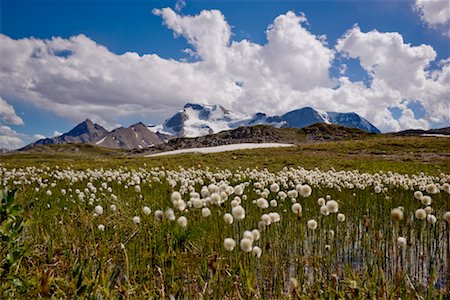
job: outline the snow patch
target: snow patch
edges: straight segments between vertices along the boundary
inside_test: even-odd
[[[174,132],[167,130],[164,129],[164,125],[160,124],[161,125],[149,126],[146,128],[154,133],[159,133],[172,136],[177,134],[174,133]]]
[[[421,134],[421,136],[428,137],[448,137],[446,138],[450,137],[450,135],[440,134]]]
[[[98,145],[104,142],[106,138],[106,136],[104,137],[100,140],[95,143],[97,145]]]

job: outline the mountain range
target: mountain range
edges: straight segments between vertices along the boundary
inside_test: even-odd
[[[111,131],[106,130],[105,128],[98,124],[94,123],[91,120],[87,119],[68,132],[56,137],[41,139],[32,144],[25,147],[26,148],[35,145],[62,144],[71,143],[87,143],[103,147],[116,149],[117,148],[127,149],[144,148],[151,147],[155,145],[164,143],[166,139],[164,135],[155,133],[148,129],[144,124],[140,122],[132,125],[127,128],[121,127],[115,129]]]
[[[319,123],[334,124],[363,130],[372,133],[381,133],[378,129],[365,119],[355,113],[322,112],[309,107],[294,110],[280,116],[270,116],[261,112],[252,115],[248,115],[231,111],[220,105],[205,105],[188,103],[179,111],[160,125],[152,126],[147,126],[140,122],[126,128],[120,127],[110,131],[88,119],[80,123],[68,132],[56,137],[41,139],[25,147],[26,150],[34,145],[62,144],[69,143],[86,143],[108,148],[135,149],[142,149],[164,144],[171,139],[179,137],[198,137],[238,128],[259,125],[267,125],[279,128],[304,128],[313,124]]]
[[[334,124],[361,129],[369,132],[380,133],[378,129],[365,119],[354,113],[323,112],[307,107],[291,111],[281,116],[270,116],[261,112],[251,115],[247,115],[231,111],[226,109],[220,105],[204,105],[188,103],[180,111],[160,125],[149,127],[150,130],[178,137],[196,137],[215,133],[226,130],[234,129],[242,126],[265,125],[270,125],[282,128],[303,128],[316,123],[321,123]]]

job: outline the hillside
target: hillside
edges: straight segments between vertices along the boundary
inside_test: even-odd
[[[334,141],[354,139],[363,139],[376,135],[359,129],[338,125],[321,123],[317,123],[307,127],[298,129],[296,128],[278,128],[267,125],[261,125],[240,127],[233,130],[224,131],[214,134],[192,138],[181,137],[170,140],[167,143],[144,149],[136,149],[132,152],[138,154],[144,153],[146,154],[163,151],[168,151],[188,148],[209,147],[233,144],[248,143],[281,143],[296,144],[327,141]]]
[[[416,129],[411,129],[398,132],[394,133],[392,133],[393,135],[402,136],[412,136],[427,135],[427,134],[431,135],[435,134],[440,135],[450,135],[450,127],[443,127],[445,128],[432,129],[428,130]]]

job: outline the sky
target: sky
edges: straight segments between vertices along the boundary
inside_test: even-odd
[[[425,0],[295,1],[291,0],[263,1],[250,0],[194,1],[86,1],[0,0],[0,148],[18,148],[43,137],[49,137],[66,132],[87,117],[109,129],[119,126],[128,126],[139,121],[149,124],[159,124],[181,109],[185,103],[219,104],[234,111],[251,114],[261,111],[271,115],[282,114],[294,109],[309,106],[319,110],[358,113],[384,132],[416,128],[436,128],[450,125],[450,0]]]

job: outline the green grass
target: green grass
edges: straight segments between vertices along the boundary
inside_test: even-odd
[[[160,166],[171,170],[180,166],[187,168],[200,165],[212,168],[228,168],[235,171],[238,167],[247,168],[267,168],[273,171],[280,170],[287,166],[300,166],[310,169],[317,167],[323,170],[334,168],[338,170],[358,170],[372,173],[380,171],[389,171],[403,173],[415,173],[424,172],[428,174],[450,173],[450,139],[446,138],[422,137],[403,137],[376,136],[365,140],[330,142],[303,144],[295,147],[243,150],[206,154],[186,154],[174,156],[165,156],[150,158],[131,156],[124,150],[112,150],[86,145],[56,145],[50,146],[51,152],[28,153],[16,155],[9,155],[1,157],[1,161],[11,167],[21,167],[41,165],[48,165],[71,166],[82,169],[92,166],[100,167],[127,166],[133,168],[141,167],[145,164],[149,166]]]
[[[71,146],[58,146],[52,155],[37,153],[1,157],[1,167],[11,172],[15,169],[15,177],[3,171],[0,176],[9,188],[18,188],[17,201],[23,208],[23,215],[26,221],[21,242],[27,246],[29,253],[13,271],[24,281],[22,286],[7,286],[5,276],[0,285],[0,298],[124,298],[138,299],[149,298],[203,298],[207,299],[300,298],[410,299],[418,296],[431,299],[449,298],[449,282],[444,272],[448,269],[450,228],[443,219],[444,212],[450,210],[450,196],[443,192],[433,195],[432,209],[439,221],[434,225],[414,219],[415,210],[424,206],[412,196],[414,191],[392,184],[385,184],[387,190],[377,194],[371,184],[365,190],[326,186],[328,181],[313,183],[322,176],[319,172],[313,176],[277,172],[286,167],[327,170],[357,170],[370,173],[390,171],[417,176],[420,172],[439,177],[429,177],[433,181],[449,182],[449,139],[377,137],[369,140],[311,144],[290,148],[249,150],[210,154],[193,154],[152,158],[130,157],[123,151],[112,151],[84,145],[77,151]],[[175,174],[191,177],[191,185],[198,192],[215,177],[228,180],[230,186],[249,181],[242,204],[246,211],[246,218],[228,225],[223,222],[223,214],[231,211],[232,194],[222,206],[210,205],[212,216],[203,218],[199,209],[191,209],[187,212],[175,212],[177,217],[184,215],[188,218],[188,228],[181,228],[175,221],[154,219],[153,211],[173,207],[170,198],[172,191],[183,189],[180,179],[173,188],[167,179]],[[274,193],[269,193],[268,200],[277,199],[278,206],[263,210],[256,207],[251,201],[260,197],[253,183],[259,180],[269,187],[271,179],[281,183],[287,178],[287,183],[296,180],[313,185],[312,196],[298,199],[304,209],[300,217],[291,213],[291,200],[282,200]],[[282,220],[261,230],[261,239],[253,243],[262,248],[262,256],[257,258],[240,250],[238,246],[244,230],[257,229],[262,213],[279,212]],[[327,195],[339,202],[339,211],[346,215],[346,222],[337,222],[335,213],[325,217],[320,214],[317,199]],[[78,199],[75,189],[85,190],[89,181],[97,188],[93,205]],[[404,221],[397,223],[390,218],[390,209],[403,205],[406,217]],[[227,252],[221,243],[229,236],[239,243],[234,251]],[[142,192],[136,192],[129,182],[136,175],[140,175]],[[409,242],[406,250],[399,249],[395,243],[398,236],[405,236]],[[306,222],[314,217],[320,225],[315,232],[306,228]],[[98,203],[106,210],[101,216],[93,217],[94,207]],[[80,179],[74,183],[61,175],[62,170]],[[151,208],[152,214],[146,217],[141,210],[145,204]],[[289,283],[291,277],[299,280],[299,289]],[[255,176],[245,168],[257,168],[261,171]],[[140,225],[133,224],[132,218],[137,215],[141,217]],[[109,210],[111,203],[117,206],[116,213]],[[105,224],[105,232],[98,230],[98,224]],[[105,182],[112,192],[100,187]],[[195,169],[180,171],[178,166]],[[187,190],[183,199],[190,200]],[[204,173],[207,166],[212,173]],[[68,195],[60,193],[64,187]],[[360,174],[351,180],[359,180]],[[330,244],[330,252],[324,248]]]

